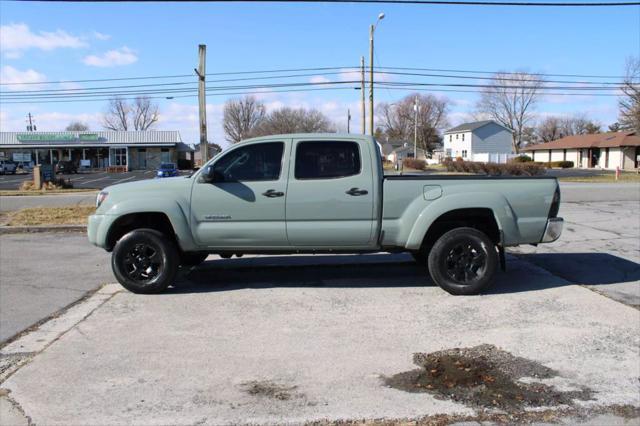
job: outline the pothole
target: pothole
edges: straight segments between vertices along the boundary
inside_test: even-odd
[[[539,381],[559,376],[557,372],[537,362],[515,356],[492,345],[482,345],[470,348],[458,348],[426,354],[422,353],[414,354],[413,360],[420,368],[384,378],[385,385],[408,392],[424,392],[432,394],[437,398],[452,400],[476,408],[493,408],[511,412],[521,411],[525,408],[542,407],[572,406],[575,400],[591,400],[593,392],[586,388],[562,391]],[[526,382],[518,380],[527,377]]]

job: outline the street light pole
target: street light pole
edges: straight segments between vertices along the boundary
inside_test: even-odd
[[[350,124],[351,118],[350,109],[348,109],[347,126],[347,133],[350,133]]]
[[[366,133],[366,113],[365,92],[366,88],[365,87],[365,63],[364,56],[361,56],[361,113],[362,117],[361,118],[361,122],[362,134],[365,135]]]
[[[415,114],[414,119],[414,159],[417,159],[417,137],[418,121],[418,117],[419,103],[417,95],[414,102],[414,110]]]
[[[370,115],[369,119],[370,129],[370,133],[373,137],[374,133],[374,33],[377,26],[380,21],[385,17],[385,13],[379,13],[376,23],[370,26],[370,80],[369,103]]]

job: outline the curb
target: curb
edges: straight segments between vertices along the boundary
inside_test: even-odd
[[[87,225],[53,225],[51,226],[0,226],[0,235],[7,234],[30,233],[57,232],[87,232]]]

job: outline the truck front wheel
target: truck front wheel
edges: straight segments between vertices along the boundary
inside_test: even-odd
[[[453,295],[469,295],[478,294],[492,282],[498,267],[499,258],[494,244],[486,234],[476,229],[468,227],[462,227],[448,231],[439,238],[433,246],[428,256],[428,269],[433,280],[443,289]]]
[[[151,229],[137,229],[128,233],[118,240],[112,254],[112,268],[116,278],[122,286],[134,293],[148,294],[161,292],[172,284],[177,272],[179,261],[179,255],[174,243],[159,231]]]

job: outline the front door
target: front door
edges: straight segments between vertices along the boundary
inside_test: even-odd
[[[293,158],[289,173],[286,204],[287,232],[290,244],[297,247],[330,248],[368,247],[372,244],[374,217],[373,171],[368,146],[354,141],[303,140],[294,142],[291,153]]]
[[[238,146],[219,156],[210,169],[212,173],[213,182],[206,182],[201,179],[193,185],[191,200],[191,217],[192,229],[198,244],[212,248],[288,248],[285,221],[285,203],[287,176],[287,169],[283,167],[288,161],[283,140]]]

